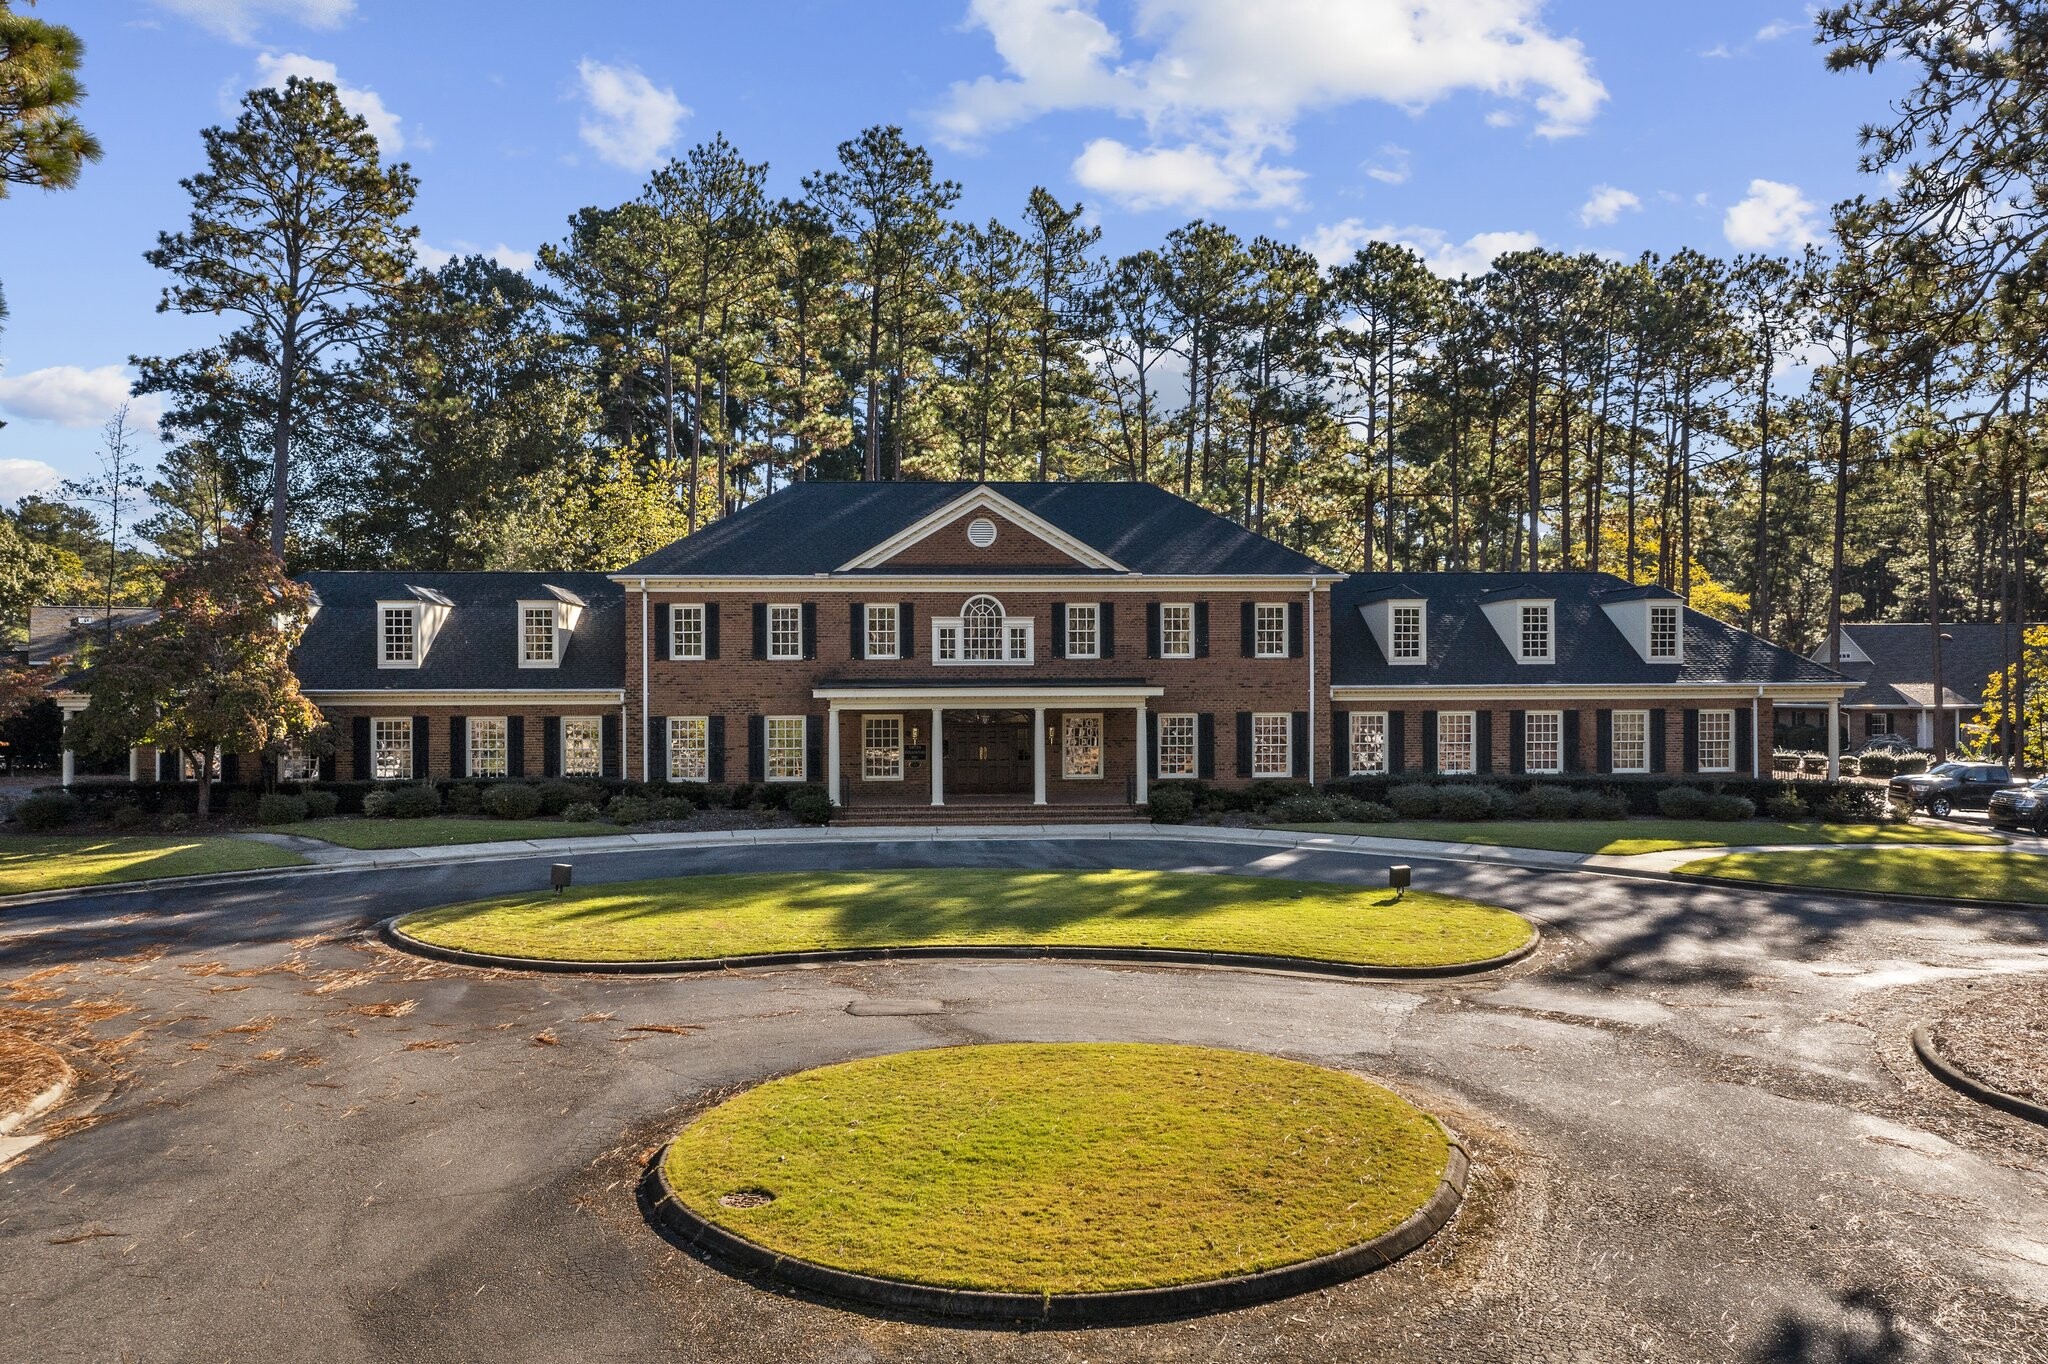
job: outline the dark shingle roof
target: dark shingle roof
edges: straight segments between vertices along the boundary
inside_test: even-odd
[[[1843,627],[1852,646],[1867,655],[1870,662],[1843,661],[1841,671],[1862,683],[1845,697],[1844,705],[1902,709],[1930,708],[1933,704],[1932,643],[1928,624],[1923,622],[1851,624]],[[1946,706],[1973,709],[1980,707],[1986,681],[2004,665],[2007,631],[2016,645],[2019,629],[1994,623],[1946,623],[1942,626],[1943,682]]]
[[[794,484],[619,571],[623,574],[711,576],[813,575],[833,572],[865,551],[984,485],[1133,572],[1162,575],[1302,575],[1335,571],[1151,484],[1106,482],[1070,483],[864,482],[820,481]]]
[[[1645,661],[1602,609],[1602,601],[1639,599],[1647,594],[1611,574],[1583,572],[1520,574],[1451,572],[1413,575],[1357,573],[1338,585],[1333,594],[1333,682],[1340,686],[1448,686],[1581,685],[1823,683],[1840,680],[1832,670],[1688,608],[1684,613],[1684,661],[1676,666]],[[1386,661],[1358,609],[1396,582],[1427,599],[1426,663],[1394,666]],[[1554,598],[1553,663],[1527,666],[1516,661],[1483,612],[1483,603],[1519,597]]]
[[[398,572],[312,572],[303,577],[322,603],[294,655],[295,672],[308,690],[570,690],[615,689],[624,685],[624,590],[601,574],[508,572],[430,573]],[[453,605],[419,668],[379,669],[377,602],[439,597]],[[518,658],[519,628],[517,602],[560,599],[558,588],[588,603],[567,640],[557,668],[520,668]]]
[[[38,666],[59,658],[77,656],[87,643],[100,637],[107,626],[109,612],[102,605],[31,605],[29,612],[28,633],[24,656],[27,663]],[[158,613],[153,607],[117,606],[110,611],[114,630],[156,619]]]

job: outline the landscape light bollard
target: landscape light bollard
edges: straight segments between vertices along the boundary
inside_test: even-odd
[[[572,863],[553,863],[551,867],[551,885],[556,894],[560,895],[570,886],[572,875]]]
[[[1389,885],[1396,893],[1397,901],[1402,898],[1412,881],[1411,866],[1404,864],[1396,864],[1389,867]]]

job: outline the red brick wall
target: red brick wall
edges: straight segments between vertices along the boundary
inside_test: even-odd
[[[1630,699],[1541,698],[1508,702],[1449,701],[1426,703],[1337,702],[1335,709],[1339,714],[1354,711],[1399,713],[1403,715],[1402,771],[1419,773],[1424,770],[1423,715],[1431,711],[1491,711],[1491,775],[1506,775],[1514,772],[1512,711],[1576,711],[1580,714],[1577,772],[1598,773],[1599,710],[1665,710],[1665,775],[1682,775],[1685,771],[1683,712],[1688,709],[1748,710],[1750,700],[1657,697]],[[1758,702],[1758,748],[1764,775],[1769,775],[1773,710],[1770,701]],[[1750,750],[1744,748],[1736,756],[1738,775],[1745,775]],[[1567,771],[1574,770],[1568,758]]]
[[[995,512],[971,512],[942,527],[887,559],[891,566],[990,568],[1001,572],[1021,566],[1072,568],[1076,562],[1074,556]],[[997,539],[985,549],[973,546],[967,536],[967,527],[972,521],[985,518],[997,525]]]
[[[550,706],[546,707],[479,705],[461,707],[393,705],[380,707],[342,706],[323,707],[323,713],[333,726],[336,746],[335,773],[338,780],[368,780],[370,774],[354,772],[353,721],[358,715],[427,717],[429,724],[429,772],[414,772],[415,777],[445,778],[451,775],[449,720],[454,716],[523,717],[524,776],[530,780],[543,777],[545,760],[545,718],[552,716],[617,716],[617,706]],[[628,728],[628,747],[637,760],[638,750],[632,744]]]

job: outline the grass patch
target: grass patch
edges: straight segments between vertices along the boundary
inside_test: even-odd
[[[220,837],[27,835],[0,837],[0,895],[108,884],[159,877],[207,874],[305,865],[306,858],[256,841]]]
[[[1913,824],[1823,824],[1769,821],[1716,822],[1663,819],[1628,819],[1608,821],[1402,821],[1380,824],[1332,823],[1279,826],[1300,831],[1453,842],[1595,854],[1626,855],[1683,849],[1759,845],[1820,845],[1865,843],[1919,843],[1952,846],[1994,846],[2007,842],[1995,836]]]
[[[953,1287],[1038,1294],[1104,1291],[1195,1282],[1280,1267],[1362,1243],[1398,1225],[1433,1195],[1448,1162],[1448,1142],[1439,1124],[1389,1090],[1347,1074],[1275,1058],[1180,1045],[1030,1043],[942,1048],[855,1061],[770,1081],[711,1110],[683,1129],[666,1153],[664,1171],[682,1203],[700,1215],[773,1250],[869,1275]]]
[[[1376,965],[1439,965],[1486,959],[1523,946],[1535,930],[1509,910],[1415,891],[1397,903],[1392,892],[1269,878],[1130,870],[1072,871],[921,869],[866,872],[771,873],[686,877],[574,889],[559,897],[545,890],[420,911],[399,921],[405,932],[435,945],[528,958],[599,961],[706,959],[770,952],[939,944],[1153,947],[1258,953]]]
[[[1910,894],[1953,900],[2003,900],[2048,905],[2048,857],[2015,853],[1974,853],[1920,849],[1844,850],[1791,853],[1740,853],[1688,862],[1677,870],[1680,876],[1709,876],[1771,885]]]
[[[502,820],[487,818],[435,817],[406,820],[378,818],[334,817],[272,827],[271,832],[305,836],[359,850],[375,850],[440,846],[549,838],[605,836],[628,832],[616,825],[594,822],[580,824],[548,819]]]

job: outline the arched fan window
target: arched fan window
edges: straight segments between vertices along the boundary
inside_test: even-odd
[[[961,615],[964,659],[977,661],[998,661],[1004,658],[1004,611],[1000,602],[990,596],[981,595],[971,598],[963,607]]]

